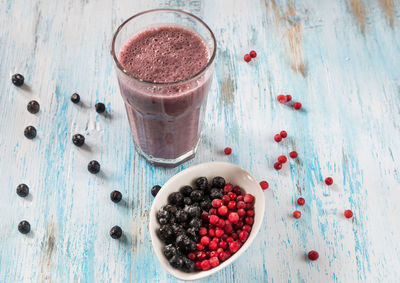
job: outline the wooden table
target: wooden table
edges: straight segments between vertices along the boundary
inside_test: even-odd
[[[396,0],[282,1],[199,1],[158,0],[144,1],[56,1],[0,0],[0,7],[0,180],[0,282],[169,282],[175,280],[162,269],[152,249],[148,227],[149,210],[153,199],[149,191],[154,184],[162,184],[179,171],[192,165],[214,160],[229,161],[251,171],[256,178],[270,182],[270,188],[265,192],[266,210],[263,225],[254,243],[240,259],[203,282],[399,282],[400,250],[400,93],[400,3]],[[215,75],[210,93],[203,136],[196,158],[174,169],[154,168],[135,152],[109,52],[112,33],[124,19],[140,11],[157,7],[174,7],[194,13],[210,25],[218,41]],[[290,160],[279,173],[273,167],[276,158],[293,150],[299,151],[298,161]],[[303,104],[302,111],[297,111],[276,101],[279,93],[290,94]],[[102,175],[90,175],[85,167],[92,158],[101,161]],[[123,242],[111,239],[108,232],[113,225],[121,225],[126,238]],[[26,88],[17,88],[11,84],[10,75],[17,72],[26,76]],[[88,147],[79,149],[72,144],[71,137],[76,133],[85,134]],[[25,199],[18,197],[14,190],[19,183],[29,184],[31,195]],[[36,115],[29,114],[25,107],[32,98],[39,101],[42,110]],[[32,233],[21,235],[16,228],[23,218],[31,223]],[[28,124],[36,127],[39,135],[33,140],[25,139],[23,132]],[[123,204],[113,204],[108,195],[115,188],[123,193]],[[94,104],[99,101],[105,102],[108,114],[101,116],[94,111]],[[279,144],[272,139],[275,133],[286,129],[289,137]],[[258,57],[250,63],[243,62],[243,55],[253,49],[257,51]],[[305,255],[311,249],[317,250],[321,257],[313,263]],[[81,95],[83,105],[71,104],[70,97],[75,91]],[[295,202],[300,195],[306,199],[305,207],[298,207]],[[334,185],[328,188],[323,181],[328,175],[333,177]],[[347,209],[354,211],[354,218],[346,219],[342,213]],[[223,154],[224,146],[231,146],[234,152],[229,157]],[[303,213],[297,221],[291,215],[297,208]]]

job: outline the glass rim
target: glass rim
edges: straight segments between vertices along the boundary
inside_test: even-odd
[[[198,17],[190,13],[177,9],[152,9],[150,10],[143,11],[134,15],[130,17],[121,24],[114,33],[111,45],[111,54],[113,58],[114,62],[118,68],[120,70],[126,75],[142,83],[145,83],[153,85],[172,85],[179,84],[184,82],[189,81],[199,76],[206,71],[213,62],[215,58],[216,54],[216,50],[217,46],[215,37],[212,31],[205,22]],[[195,74],[187,78],[178,81],[170,82],[157,82],[144,80],[137,77],[132,74],[125,69],[119,61],[115,51],[115,45],[116,39],[122,29],[127,23],[136,18],[147,13],[157,12],[159,11],[170,11],[184,14],[189,16],[193,18],[199,22],[208,30],[211,35],[213,42],[214,47],[210,58],[204,68]]]

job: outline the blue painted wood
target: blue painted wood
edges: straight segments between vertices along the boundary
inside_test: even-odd
[[[244,1],[189,1],[167,0],[137,1],[56,1],[0,0],[0,132],[0,212],[0,282],[171,282],[176,281],[162,269],[152,251],[148,226],[148,215],[152,200],[150,189],[154,184],[162,184],[177,172],[192,165],[212,160],[227,160],[250,170],[256,178],[269,180],[270,188],[266,193],[266,210],[264,224],[252,247],[233,265],[205,280],[211,282],[398,282],[400,261],[399,189],[400,121],[399,93],[400,63],[399,2],[394,0],[292,1],[288,0]],[[174,169],[155,168],[148,165],[134,150],[126,117],[108,50],[113,32],[123,19],[137,12],[156,7],[173,7],[190,11],[205,20],[215,32],[218,42],[215,76],[210,95],[203,136],[196,158]],[[299,160],[287,163],[279,173],[272,168],[276,157],[294,150],[299,151]],[[289,93],[304,105],[301,112],[276,102],[278,93]],[[122,241],[114,241],[107,234],[112,225],[121,225],[127,237]],[[94,158],[102,163],[102,176],[92,176],[86,170],[87,163]],[[25,75],[27,88],[18,89],[11,84],[9,78],[16,71]],[[26,199],[18,198],[14,189],[22,181],[31,187],[31,195]],[[78,132],[87,136],[87,148],[76,148],[71,142],[71,136]],[[38,128],[38,136],[33,142],[24,138],[22,129],[31,124]],[[32,224],[32,231],[27,237],[18,233],[17,225],[24,218]],[[41,112],[33,116],[25,110],[30,99],[37,99],[41,105]],[[109,194],[115,188],[123,193],[124,203],[117,205],[109,201]],[[108,113],[105,117],[96,114],[92,107],[98,101],[105,101]],[[290,136],[278,145],[273,140],[273,135],[283,129],[287,130]],[[258,52],[257,58],[247,65],[242,58],[251,48]],[[321,257],[314,263],[304,259],[309,249],[317,250]],[[68,100],[73,91],[81,94],[83,105],[74,105]],[[328,188],[322,181],[327,176],[333,176],[335,184]],[[344,209],[352,209],[355,217],[348,221],[343,215]],[[290,215],[296,209],[302,210],[302,218],[296,221]],[[300,195],[306,199],[305,207],[296,207],[296,200]],[[227,144],[233,148],[233,154],[225,157],[222,151]]]

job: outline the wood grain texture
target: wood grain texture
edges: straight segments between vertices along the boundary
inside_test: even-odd
[[[290,0],[241,1],[161,0],[139,1],[74,0],[58,1],[0,0],[0,161],[0,282],[176,282],[161,267],[152,250],[148,228],[148,215],[152,200],[150,189],[154,184],[162,184],[179,171],[194,164],[214,160],[230,161],[250,171],[256,178],[269,180],[270,188],[266,193],[266,209],[264,223],[256,240],[244,255],[232,265],[203,281],[208,282],[398,282],[400,261],[400,205],[400,47],[399,0],[294,1]],[[210,25],[218,41],[215,75],[210,93],[203,136],[196,158],[174,169],[152,168],[135,152],[109,52],[112,33],[124,19],[140,11],[157,7],[174,7],[194,13]],[[277,156],[294,150],[299,151],[299,158],[277,172],[272,168]],[[278,93],[289,93],[304,106],[300,112],[275,102]],[[20,72],[26,77],[26,87],[18,89],[10,83],[10,74]],[[92,158],[100,161],[103,172],[98,176],[90,175],[85,168]],[[296,200],[301,195],[307,200],[300,219],[295,221],[290,215],[296,208]],[[14,191],[19,182],[30,185],[31,195],[26,199],[19,198]],[[120,225],[125,232],[122,241],[112,240],[108,234],[112,225]],[[17,232],[17,225],[23,218],[31,223],[32,231],[27,237]],[[40,101],[41,111],[34,116],[26,111],[26,105],[31,98]],[[71,142],[72,134],[79,133],[86,135],[87,147],[77,148]],[[38,128],[38,137],[31,141],[22,136],[27,124]],[[116,205],[109,200],[109,192],[119,189],[124,195],[123,203]],[[106,116],[97,115],[93,108],[96,101],[105,101],[107,108]],[[280,144],[273,142],[273,135],[283,129],[287,130],[290,136]],[[321,256],[315,263],[304,260],[309,249],[316,249]],[[253,49],[257,51],[258,57],[248,64],[243,61],[243,55]],[[69,100],[73,92],[80,93],[83,105],[74,105]],[[330,174],[336,183],[328,189],[322,182]],[[352,209],[355,217],[348,221],[343,215],[344,209]],[[223,148],[229,145],[234,150],[231,156],[223,156]]]

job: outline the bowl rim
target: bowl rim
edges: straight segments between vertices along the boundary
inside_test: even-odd
[[[149,215],[149,227],[153,249],[162,267],[175,278],[186,281],[198,280],[209,276],[228,266],[238,259],[250,246],[257,235],[259,231],[263,221],[265,209],[265,200],[263,192],[259,186],[259,184],[255,178],[246,170],[239,166],[228,162],[214,161],[212,162],[207,162],[189,167],[172,176],[161,188],[160,192],[167,186],[183,176],[191,173],[202,168],[207,168],[212,171],[210,167],[219,167],[224,166],[232,169],[241,171],[241,173],[247,175],[252,184],[254,182],[254,188],[261,190],[256,199],[255,209],[256,211],[254,223],[251,231],[247,240],[238,251],[227,260],[223,262],[218,266],[209,270],[190,273],[185,273],[170,266],[159,258],[164,256],[156,245],[156,241],[162,244],[158,237],[154,228],[160,226],[156,219],[155,206],[158,206],[158,199],[159,194],[154,198]],[[163,194],[174,192],[172,190],[164,192]]]

